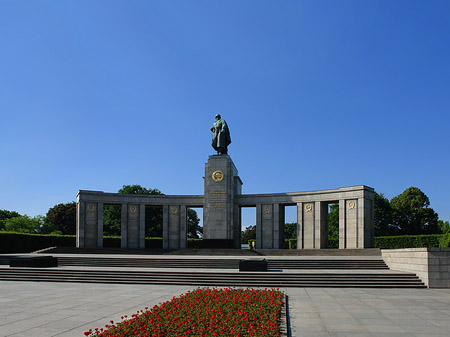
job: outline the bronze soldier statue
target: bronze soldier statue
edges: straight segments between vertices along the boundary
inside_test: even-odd
[[[230,133],[227,124],[225,120],[221,119],[220,113],[215,116],[216,120],[211,129],[213,133],[212,143],[212,147],[216,150],[218,155],[227,154],[227,148],[231,141]]]

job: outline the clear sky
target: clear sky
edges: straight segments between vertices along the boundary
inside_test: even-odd
[[[203,194],[204,164],[212,153],[210,128],[219,112],[230,127],[232,141],[229,151],[243,182],[243,193],[297,192],[360,185],[369,185],[390,199],[412,185],[418,187],[430,197],[431,206],[443,220],[450,220],[450,134],[450,1],[426,0],[366,0],[254,1],[46,0],[0,0],[0,151],[0,208],[31,215],[45,214],[55,204],[73,201],[79,189],[115,192],[125,184],[139,184],[148,188],[157,188],[166,194]]]

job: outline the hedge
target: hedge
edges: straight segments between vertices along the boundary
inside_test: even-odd
[[[388,249],[412,248],[433,247],[448,247],[448,241],[446,246],[444,246],[445,243],[443,239],[444,234],[434,234],[430,235],[413,235],[391,236],[385,236],[375,237],[375,248]]]
[[[75,247],[77,238],[73,235],[48,235],[6,232],[0,232],[0,253],[26,253],[50,247]],[[398,236],[389,236],[375,237],[375,247],[383,249],[415,248],[428,247],[450,247],[450,233],[445,234]],[[103,244],[105,248],[120,248],[121,244],[121,237],[108,236],[103,238]],[[145,238],[145,245],[146,249],[162,249],[163,245],[163,239],[152,237],[150,238]],[[187,239],[187,248],[194,249],[200,249],[202,246],[202,239]],[[289,239],[285,241],[285,249],[297,249],[297,239]],[[338,248],[338,240],[329,240],[329,248]],[[248,240],[249,248],[251,250],[252,242],[257,240]]]
[[[26,253],[50,247],[58,246],[63,247],[75,247],[76,239],[74,235],[50,235],[30,234],[10,232],[0,232],[0,253]]]
[[[429,247],[450,247],[450,233],[446,234],[419,235],[401,236],[389,236],[375,237],[375,247],[382,249],[416,248]],[[297,249],[297,239],[289,239],[285,241],[285,249]],[[328,248],[339,248],[339,240],[328,240]],[[248,241],[249,249],[251,249],[251,243],[257,240],[252,239]]]

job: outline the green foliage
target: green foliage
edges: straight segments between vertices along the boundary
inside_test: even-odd
[[[245,244],[246,243],[251,239],[256,240],[256,225],[249,225],[251,226],[247,226],[244,231],[242,231],[241,239],[241,243]]]
[[[0,232],[0,253],[27,253],[46,248],[55,246],[62,247],[75,247],[76,240],[75,236],[51,235],[32,234],[7,232]]]
[[[192,249],[201,249],[202,247],[202,239],[188,238],[187,241],[187,248]]]
[[[442,234],[443,233],[450,233],[450,225],[449,221],[438,220],[438,226]]]
[[[157,189],[151,189],[153,188],[148,189],[139,185],[122,185],[124,186],[120,189],[119,189],[118,193],[125,194],[135,194],[154,195],[163,195],[163,193]]]
[[[199,239],[203,234],[203,228],[199,225],[200,221],[195,210],[188,208],[187,210],[188,214],[187,225],[187,237],[190,238],[195,239]]]
[[[296,222],[294,223],[285,223],[284,231],[285,237],[285,239],[296,239],[297,237],[297,224]]]
[[[247,241],[248,245],[248,249],[251,249],[249,250],[253,249],[253,243],[256,242],[256,239],[251,239]]]
[[[285,243],[285,248],[290,249],[297,249],[297,239],[288,239],[286,244]]]
[[[116,236],[121,237],[121,205],[105,205],[103,213],[103,232],[104,236]]]
[[[329,205],[328,222],[328,248],[338,248],[339,240],[339,205],[340,204],[337,203]]]
[[[384,236],[395,235],[398,229],[392,226],[393,218],[392,209],[389,201],[383,194],[379,194],[375,192],[374,205],[374,228],[375,236]]]
[[[4,222],[3,226],[3,230],[9,232],[28,233],[32,234],[34,233],[38,233],[41,227],[44,223],[44,217],[40,216],[31,217],[27,215],[21,216],[15,216],[10,218]]]
[[[387,236],[375,237],[375,248],[388,249],[413,248],[434,247],[440,247],[441,243],[442,234],[433,234],[431,235],[413,235],[391,236]]]
[[[0,209],[0,231],[3,230],[4,230],[4,226],[7,220],[12,218],[21,216],[18,212],[14,211],[9,211],[4,209]]]
[[[446,248],[450,247],[450,233],[446,233],[442,235],[440,241],[440,247],[444,247]]]
[[[429,208],[430,203],[428,198],[418,187],[410,187],[402,193],[391,200],[390,204],[393,211],[393,225],[397,228],[399,235],[439,234],[439,228],[437,223],[438,219],[438,214],[431,208]]]
[[[41,231],[42,234],[56,233],[60,233],[64,235],[74,235],[76,232],[76,202],[71,202],[67,203],[61,203],[56,205],[49,209],[46,215],[46,220],[44,225],[42,226]]]

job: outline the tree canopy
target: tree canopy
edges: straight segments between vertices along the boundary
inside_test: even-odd
[[[438,224],[438,214],[433,209],[429,207],[430,204],[429,199],[418,187],[410,187],[402,193],[392,198],[390,202],[392,209],[392,223],[399,235],[438,234],[440,231]]]
[[[76,232],[76,202],[70,202],[68,203],[61,203],[56,205],[49,209],[46,215],[45,219],[45,223],[42,227],[41,231],[43,234],[56,233],[66,235],[74,235]]]

